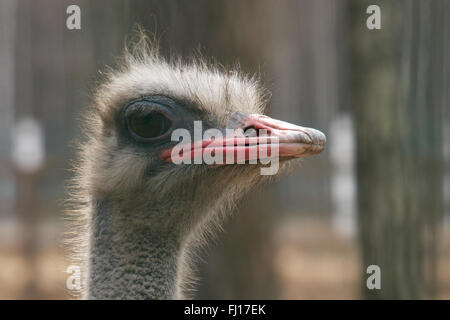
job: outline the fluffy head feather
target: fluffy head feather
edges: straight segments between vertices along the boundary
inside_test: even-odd
[[[88,273],[89,263],[90,239],[94,225],[104,223],[93,209],[96,200],[105,199],[117,209],[117,224],[124,229],[131,229],[135,226],[146,226],[155,233],[170,235],[180,240],[183,247],[189,246],[204,238],[223,217],[226,210],[238,198],[263,178],[259,173],[260,166],[229,166],[214,168],[202,165],[177,166],[164,164],[160,165],[155,154],[144,152],[138,147],[121,142],[120,127],[117,120],[124,106],[131,101],[140,97],[155,95],[169,97],[178,102],[198,120],[202,120],[210,127],[224,128],[234,112],[245,114],[262,113],[269,93],[259,85],[257,78],[245,76],[237,69],[228,70],[218,65],[210,65],[198,57],[187,63],[178,58],[165,59],[158,54],[157,46],[149,42],[145,36],[141,36],[139,41],[125,52],[117,68],[109,70],[95,92],[91,106],[83,112],[83,127],[84,137],[79,149],[79,158],[75,165],[68,210],[71,257],[75,264],[82,266],[83,274]],[[180,254],[180,264],[184,265],[187,250]],[[181,273],[189,268],[181,267]]]

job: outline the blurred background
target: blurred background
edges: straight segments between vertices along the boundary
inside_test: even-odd
[[[196,49],[228,66],[238,61],[247,73],[259,72],[273,95],[268,111],[269,115],[298,124],[317,128],[327,134],[327,147],[321,155],[304,160],[301,168],[245,198],[217,241],[209,246],[198,265],[199,281],[195,298],[218,299],[350,299],[405,298],[450,299],[450,110],[449,106],[450,0],[368,1],[291,0],[165,1],[130,0],[62,1],[0,0],[0,299],[69,299],[66,284],[68,263],[60,249],[62,228],[61,219],[65,194],[64,181],[71,175],[67,170],[75,150],[72,144],[79,134],[77,117],[87,104],[91,90],[105,65],[113,65],[137,22],[159,38],[163,54],[191,55]],[[368,30],[366,7],[375,3],[381,7],[381,30]],[[381,267],[381,290],[366,289],[367,267],[374,264]],[[81,30],[68,30],[66,8],[74,3],[81,8]]]

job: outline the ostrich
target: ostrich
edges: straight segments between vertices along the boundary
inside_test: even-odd
[[[118,67],[107,72],[104,80],[95,91],[91,105],[83,114],[83,139],[79,146],[79,158],[75,163],[69,214],[70,220],[71,257],[82,269],[82,297],[88,299],[179,299],[187,297],[186,290],[191,284],[192,251],[212,235],[237,200],[254,186],[271,178],[260,173],[261,163],[250,164],[248,153],[250,146],[247,142],[243,145],[245,164],[208,165],[204,164],[174,164],[169,154],[177,143],[170,138],[175,129],[183,128],[194,134],[194,121],[202,121],[203,129],[243,129],[245,139],[251,139],[259,146],[263,145],[258,129],[267,129],[270,135],[279,137],[279,153],[280,169],[288,160],[318,153],[324,148],[325,136],[318,130],[297,126],[262,115],[268,96],[255,77],[250,78],[237,70],[226,70],[222,67],[211,65],[198,58],[186,64],[180,59],[164,59],[159,53],[155,45],[145,37],[126,50]],[[209,141],[195,141],[192,145],[197,152],[206,150]],[[215,149],[234,152],[238,146],[219,143]]]

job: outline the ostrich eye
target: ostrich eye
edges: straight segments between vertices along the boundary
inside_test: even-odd
[[[156,138],[160,137],[164,135],[168,132],[172,125],[172,121],[167,118],[163,113],[157,112],[152,112],[145,115],[137,114],[131,115],[128,119],[128,126],[130,131],[135,135],[141,138],[149,139]]]

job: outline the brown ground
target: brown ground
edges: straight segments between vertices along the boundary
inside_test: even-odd
[[[282,289],[281,298],[286,299],[359,299],[359,279],[360,269],[358,252],[354,242],[338,238],[327,223],[296,218],[281,224],[275,234],[276,250],[274,261]],[[65,288],[65,283],[67,275],[64,271],[66,266],[62,255],[56,248],[46,248],[40,249],[35,262],[27,261],[17,248],[0,246],[0,299],[20,299],[27,298],[50,299],[65,299],[69,298]],[[450,235],[446,234],[441,246],[437,274],[438,279],[437,298],[442,299],[450,299]],[[34,265],[36,276],[32,276],[30,265]]]

